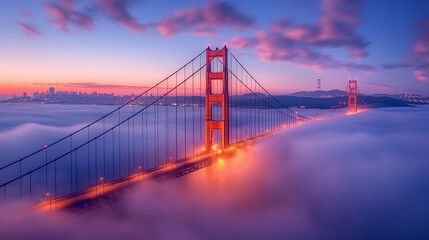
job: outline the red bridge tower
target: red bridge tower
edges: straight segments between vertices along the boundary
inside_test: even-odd
[[[348,100],[349,110],[347,111],[352,112],[357,112],[357,79],[353,80],[351,80],[349,79],[348,87],[349,89],[349,96]]]
[[[211,50],[209,46],[206,51],[206,107],[205,130],[205,142],[206,148],[209,152],[212,148],[213,142],[213,131],[217,130],[221,131],[222,139],[222,148],[226,149],[229,145],[229,122],[228,87],[228,77],[227,60],[228,51],[226,46],[220,50]],[[222,120],[219,121],[213,120],[213,103],[221,103],[222,111]],[[219,72],[212,72],[212,67],[211,62],[213,59],[218,60],[222,63],[223,67],[223,71]],[[213,94],[212,88],[213,84],[213,81],[221,81],[222,86],[221,89],[221,93],[217,94]]]

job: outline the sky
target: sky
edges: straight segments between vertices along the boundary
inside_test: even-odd
[[[10,204],[7,209],[0,207],[0,232],[3,239],[32,239],[36,236],[41,239],[172,239],[386,239],[428,239],[429,193],[429,169],[427,141],[429,109],[427,105],[413,108],[387,108],[369,109],[358,114],[345,115],[345,110],[336,111],[334,115],[322,121],[314,121],[281,131],[255,142],[249,148],[239,149],[235,158],[223,161],[172,181],[144,181],[135,188],[130,188],[119,201],[82,214],[69,214],[60,211],[54,212],[31,211],[25,214],[17,214],[12,209],[23,206]],[[0,132],[0,143],[13,142],[17,145],[22,145],[22,138],[33,134],[37,131],[44,131],[43,135],[57,135],[69,128],[60,128],[47,117],[52,115],[47,111],[31,111],[27,115],[20,113],[7,114],[3,120],[15,124],[14,119],[24,120],[31,115],[40,125],[17,134],[18,129]],[[74,106],[81,109],[83,118],[93,118],[93,113],[105,106]],[[325,115],[332,110],[305,109],[307,115]],[[69,118],[63,123],[70,127],[75,126],[78,118]],[[29,104],[18,107],[31,109]],[[34,106],[41,109],[45,106]]]
[[[226,44],[258,81],[274,94],[290,93],[303,90],[316,90],[316,78],[322,78],[322,90],[345,89],[348,78],[358,78],[360,93],[414,93],[429,96],[429,2],[425,0],[392,1],[346,0],[312,0],[218,1],[214,0],[206,1],[185,0],[180,1],[116,0],[4,0],[0,12],[0,96],[45,91],[51,86],[63,91],[102,92],[120,94],[140,93],[144,87],[153,85],[176,70],[208,46],[221,47]]]

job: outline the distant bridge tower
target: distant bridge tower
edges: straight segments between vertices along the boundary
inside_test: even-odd
[[[349,95],[348,100],[349,110],[347,111],[352,112],[357,112],[357,80],[358,79],[352,80],[349,79],[348,87],[349,89]]]
[[[320,76],[317,80],[317,91],[321,91],[321,79]]]
[[[222,148],[227,148],[229,145],[229,122],[228,85],[228,71],[227,67],[228,59],[227,60],[228,51],[226,46],[220,50],[211,50],[209,46],[206,51],[206,99],[206,107],[205,130],[205,142],[206,150],[210,151],[212,149],[213,141],[213,131],[217,130],[221,131],[222,139]],[[222,111],[222,120],[213,120],[213,103],[221,103]],[[211,61],[218,58],[223,65],[223,71],[219,72],[212,72],[212,68]],[[222,90],[220,94],[214,94],[212,90],[213,81],[221,81],[222,86],[221,88]]]

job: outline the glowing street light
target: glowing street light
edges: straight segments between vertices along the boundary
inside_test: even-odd
[[[142,168],[140,165],[138,168],[138,172],[140,172],[139,176],[139,180],[141,180],[141,174],[142,176],[141,172]]]
[[[101,185],[104,179],[103,177],[100,177],[99,182],[100,186]],[[104,195],[104,185],[102,186],[103,192]],[[97,194],[97,186],[96,188],[96,196]]]

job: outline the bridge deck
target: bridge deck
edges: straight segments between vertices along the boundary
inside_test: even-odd
[[[34,208],[38,210],[48,210],[64,209],[64,210],[78,213],[87,211],[101,205],[110,203],[115,201],[121,197],[123,192],[127,189],[146,179],[168,179],[177,178],[212,165],[217,162],[219,158],[226,159],[233,157],[236,152],[235,150],[246,147],[252,142],[269,134],[269,133],[232,145],[224,151],[217,149],[208,153],[202,153],[190,158],[183,159],[170,163],[165,164],[158,167],[105,183],[83,190],[79,192],[39,203]]]

